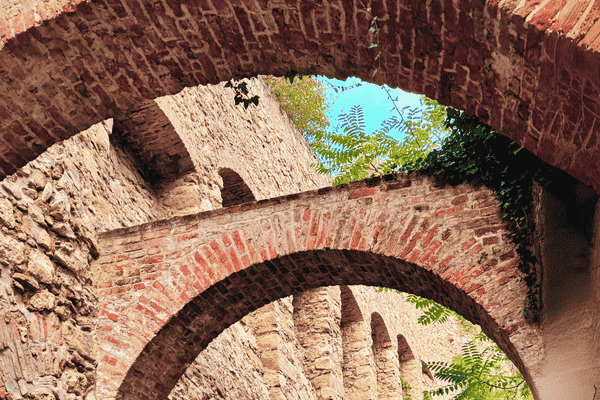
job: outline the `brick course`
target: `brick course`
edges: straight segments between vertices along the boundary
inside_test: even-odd
[[[494,196],[488,189],[462,185],[455,188],[435,188],[427,177],[386,176],[378,183],[361,181],[337,188],[310,192],[235,206],[219,210],[108,232],[101,236],[102,255],[94,267],[101,305],[99,339],[101,352],[118,360],[99,364],[97,393],[100,399],[158,399],[166,396],[186,367],[207,344],[225,328],[253,310],[273,300],[321,286],[352,284],[386,286],[428,297],[450,307],[482,327],[487,334],[498,343],[530,381],[527,362],[541,349],[520,338],[537,336],[537,329],[526,322],[521,315],[527,289],[517,268],[518,261],[498,209],[473,223],[472,214]],[[497,240],[485,240],[491,235],[479,231],[490,228]]]

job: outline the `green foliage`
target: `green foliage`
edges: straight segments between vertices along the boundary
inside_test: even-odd
[[[400,379],[402,388],[402,399],[405,400],[413,400],[411,393],[411,388],[408,382],[405,380],[403,375],[400,375]]]
[[[463,346],[462,354],[454,357],[451,363],[441,362],[426,363],[427,367],[439,379],[445,381],[447,385],[438,389],[424,392],[424,399],[430,399],[434,396],[453,394],[455,400],[506,400],[510,399],[521,400],[532,400],[533,398],[527,385],[519,371],[513,374],[507,371],[505,367],[509,362],[508,358],[496,344],[477,327],[455,312],[431,300],[408,294],[407,302],[414,304],[417,309],[423,310],[423,314],[419,317],[418,322],[423,325],[428,325],[436,322],[443,323],[452,315],[462,324],[464,330],[473,335],[473,339]],[[388,291],[394,289],[384,289],[380,288],[380,291]]]
[[[316,137],[322,136],[328,128],[330,123],[327,117],[327,106],[325,98],[325,90],[321,83],[310,77],[301,77],[295,80],[293,76],[277,78],[273,77],[267,77],[266,82],[276,96],[280,104],[292,122],[309,143],[313,143]]]
[[[226,83],[225,86],[226,88],[230,88],[234,90],[235,94],[234,100],[236,105],[243,103],[245,109],[247,109],[250,104],[254,104],[258,107],[259,100],[259,96],[257,95],[250,97],[246,82],[243,81],[237,82],[232,79],[232,80]]]
[[[430,399],[434,396],[445,395],[450,393],[454,394],[453,400],[506,400],[510,399],[533,400],[532,395],[522,376],[519,372],[510,376],[505,370],[504,366],[508,359],[498,346],[487,344],[480,352],[478,344],[481,340],[480,335],[473,340],[465,344],[462,349],[462,354],[454,357],[452,363],[440,362],[427,363],[427,367],[434,373],[437,378],[446,381],[447,385],[438,389],[424,392],[424,399]]]
[[[540,289],[535,267],[536,260],[531,248],[530,240],[533,236],[535,225],[531,217],[532,207],[532,187],[535,182],[543,184],[549,181],[556,174],[555,169],[549,166],[508,138],[498,134],[477,119],[466,114],[449,108],[447,112],[446,125],[451,129],[451,133],[441,147],[414,161],[404,164],[401,169],[405,171],[420,170],[431,175],[440,183],[458,184],[464,182],[469,182],[475,185],[484,184],[489,188],[494,190],[505,220],[512,233],[513,241],[517,246],[517,252],[521,260],[519,267],[524,274],[529,290],[527,301],[524,307],[524,316],[533,321],[538,321],[540,306]]]
[[[452,315],[458,318],[462,318],[460,315],[450,309],[439,304],[432,300],[409,294],[406,301],[415,305],[416,308],[424,310],[422,315],[419,317],[418,322],[423,325],[427,325],[433,322],[438,322],[442,323],[447,321],[448,317]]]
[[[319,160],[316,166],[318,172],[334,175],[333,186],[366,178],[370,176],[387,174],[397,169],[399,165],[414,162],[437,147],[448,132],[443,125],[444,108],[433,100],[422,98],[420,107],[412,109],[405,108],[406,120],[396,106],[396,100],[390,97],[398,114],[383,122],[379,130],[370,134],[365,133],[364,114],[361,106],[353,106],[349,112],[340,114],[338,129],[344,133],[326,132],[316,135],[311,145]],[[401,142],[389,135],[393,130],[405,135],[405,139]]]

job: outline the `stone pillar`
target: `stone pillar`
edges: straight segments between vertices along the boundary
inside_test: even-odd
[[[423,400],[423,378],[422,365],[415,357],[406,339],[403,335],[399,334],[397,337],[398,345],[398,350],[399,368],[402,378],[409,388],[402,388],[403,396],[410,395],[413,400]]]
[[[393,400],[402,399],[400,387],[400,381],[398,361],[391,342],[387,328],[381,316],[377,313],[373,313],[371,317],[371,333],[373,341],[372,348],[374,358],[376,366],[377,378],[377,398],[380,400]]]
[[[295,295],[293,300],[294,312],[293,316],[297,337],[300,343],[305,350],[304,357],[304,368],[305,374],[311,383],[317,395],[317,399],[324,400],[344,399],[342,366],[343,356],[341,344],[339,290],[338,286],[310,290],[299,295]]]
[[[376,399],[376,376],[374,363],[369,350],[368,335],[369,330],[364,320],[359,307],[350,288],[346,286],[341,286],[341,322],[343,353],[344,398],[350,400],[371,400]]]
[[[302,370],[295,366],[302,365],[297,356],[299,346],[293,331],[291,312],[291,298],[288,297],[268,304],[250,314],[243,319],[253,330],[256,337],[258,352],[264,371],[263,379],[268,388],[270,400],[284,400],[294,398],[300,398],[308,400],[315,400],[316,396]]]

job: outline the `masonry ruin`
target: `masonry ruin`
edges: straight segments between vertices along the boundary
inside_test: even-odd
[[[518,366],[538,399],[592,398],[600,384],[598,338],[600,334],[597,200],[600,147],[595,123],[599,114],[598,33],[600,11],[592,1],[370,1],[366,2],[314,1],[90,1],[7,2],[0,4],[0,106],[2,197],[0,205],[4,326],[3,379],[5,396],[52,396],[62,398],[165,398],[189,364],[224,328],[269,301],[328,284],[388,285],[427,295],[409,276],[419,276],[446,289],[438,299],[483,326]],[[438,193],[425,178],[396,178],[260,201],[324,186],[303,163],[288,160],[311,156],[300,136],[279,147],[270,115],[252,114],[221,122],[222,110],[196,111],[207,88],[195,86],[265,73],[280,75],[319,73],[342,78],[351,75],[417,92],[476,115],[544,160],[576,177],[539,190],[536,217],[540,223],[536,251],[540,258],[544,306],[542,322],[533,325],[516,312],[523,304],[522,283],[506,255],[510,244],[492,199],[476,199],[482,192],[463,186]],[[129,268],[124,261],[139,243],[162,239],[172,244],[170,251],[191,242],[209,252],[186,253],[185,246],[167,256],[200,255],[177,265],[165,262],[164,253],[144,254]],[[377,224],[378,204],[404,202],[412,196],[421,210],[406,210],[408,223],[394,244],[394,225]],[[224,189],[222,171],[235,171],[260,202],[236,204],[223,211],[212,211],[236,191]],[[250,131],[255,126],[266,134],[243,136],[251,147],[277,148],[281,153],[236,156],[224,146],[205,153],[204,148]],[[241,226],[255,214],[255,230],[263,224],[265,232],[252,231],[239,248],[234,230],[206,234],[193,224],[228,221]],[[324,200],[365,213],[338,217],[340,237],[328,229],[325,217],[309,207]],[[344,370],[304,377],[326,395],[345,390]],[[455,215],[474,234],[446,248],[444,235]],[[277,223],[258,214],[266,209],[284,218],[288,206],[298,232],[281,230],[283,242],[276,235]],[[151,300],[166,280],[177,294],[167,308],[155,309]],[[209,333],[197,303],[217,305],[222,320]],[[389,345],[372,345],[381,334],[366,340],[381,357],[377,370],[387,370]],[[234,290],[241,281],[259,289],[256,296]],[[273,372],[269,395],[286,388]],[[431,194],[440,203],[429,210],[418,204]],[[151,237],[139,232],[163,226],[173,230]],[[172,94],[196,92],[183,107]],[[363,328],[370,332],[374,310],[362,315]],[[377,246],[384,237],[392,242],[391,256]],[[477,227],[474,213],[492,220]],[[244,274],[264,274],[266,281],[247,279]],[[388,328],[389,341],[397,354],[398,342]],[[177,358],[161,353],[163,347],[176,350]],[[379,36],[368,33],[376,17]],[[375,265],[384,265],[388,275],[377,275]],[[95,339],[109,354],[96,354]],[[376,387],[384,378],[365,376]],[[260,356],[269,364],[271,354],[264,348]],[[67,160],[61,153],[78,153],[82,156]],[[63,149],[43,153],[56,142]],[[172,360],[170,372],[158,360]],[[359,330],[360,317],[347,324]],[[432,219],[415,216],[423,209]],[[96,232],[114,230],[100,239]],[[318,332],[306,333],[307,344]],[[62,142],[82,130],[88,133]],[[127,310],[123,315],[111,313],[112,309]]]

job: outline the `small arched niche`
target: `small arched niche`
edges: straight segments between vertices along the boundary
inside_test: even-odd
[[[402,379],[402,393],[404,397],[408,397],[410,395],[414,400],[422,400],[423,384],[422,380],[423,372],[423,367],[414,354],[407,340],[402,334],[397,334],[398,349],[399,369]]]
[[[222,207],[227,207],[244,203],[255,201],[256,199],[250,188],[247,185],[238,173],[229,168],[220,168],[219,173],[223,181],[223,188],[221,189]]]
[[[377,376],[377,399],[397,399],[401,398],[400,381],[400,376],[396,356],[394,353],[392,344],[388,330],[383,319],[379,313],[375,312],[371,315],[371,326],[372,346],[373,356],[375,361]]]

